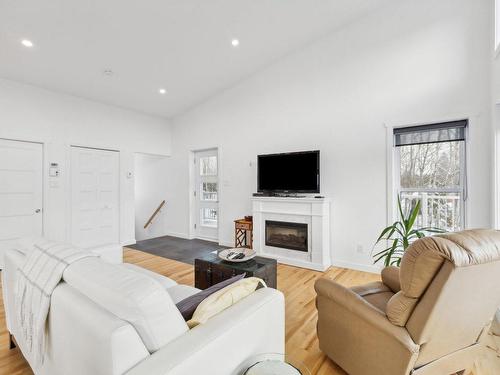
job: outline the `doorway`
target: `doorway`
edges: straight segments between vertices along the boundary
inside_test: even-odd
[[[12,246],[15,241],[23,237],[38,237],[43,235],[43,216],[42,212],[43,196],[43,144],[0,139],[0,268],[3,268],[3,252]]]
[[[160,237],[167,235],[167,214],[173,201],[168,201],[167,196],[169,189],[169,174],[164,172],[170,170],[169,157],[164,156],[136,153],[134,156],[134,171],[135,223],[135,238],[137,242],[143,241]]]
[[[76,246],[87,248],[110,244],[119,244],[119,152],[114,151],[72,146],[71,151],[71,243]]]
[[[219,160],[217,149],[209,149],[211,150],[194,151],[194,174],[193,178],[194,184],[193,194],[194,200],[192,207],[192,212],[194,224],[194,237],[214,241],[218,241],[219,215],[219,182],[218,178]]]

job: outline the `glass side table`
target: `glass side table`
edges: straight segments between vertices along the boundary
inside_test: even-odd
[[[311,373],[304,364],[289,357],[278,354],[271,354],[262,354],[251,359],[248,363],[251,363],[243,374],[244,375],[311,375]]]

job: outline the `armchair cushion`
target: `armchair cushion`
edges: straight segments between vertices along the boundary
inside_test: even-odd
[[[367,284],[350,288],[353,292],[357,294],[369,303],[382,312],[386,314],[387,305],[389,301],[394,294],[388,287],[381,282],[373,282]]]
[[[394,324],[401,327],[405,326],[412,312],[418,301],[418,299],[405,296],[403,292],[399,291],[388,301],[386,309],[386,314],[389,320]]]
[[[398,326],[404,327],[419,299],[406,296],[401,290],[400,275],[400,267],[390,266],[383,269],[381,273],[382,282],[395,293],[387,303],[385,312],[390,322]]]
[[[477,229],[423,238],[416,241],[408,248],[402,259],[400,273],[401,288],[406,297],[420,298],[446,260],[450,262],[456,267],[462,267],[487,263],[500,260],[500,231],[481,229]]]
[[[436,237],[426,237],[414,242],[407,250],[401,262],[400,277],[401,289],[407,297],[416,298],[420,298],[444,262],[444,258],[439,251],[433,251],[436,241]]]
[[[382,281],[387,287],[391,289],[393,293],[397,293],[401,290],[400,277],[400,271],[399,267],[393,266],[388,266],[390,267],[385,267],[381,272]]]

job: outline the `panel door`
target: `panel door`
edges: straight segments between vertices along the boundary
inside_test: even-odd
[[[74,245],[85,248],[119,243],[119,152],[79,147],[71,147],[71,241]]]
[[[38,143],[4,140],[0,139],[0,268],[3,268],[3,254],[17,239],[27,236],[41,236],[43,229],[43,216],[42,212],[43,192],[43,145]]]

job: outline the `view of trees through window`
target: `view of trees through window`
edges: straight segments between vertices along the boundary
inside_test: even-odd
[[[202,195],[201,199],[207,201],[217,201],[218,190],[217,189],[217,183],[215,182],[203,182],[201,187]]]
[[[421,227],[433,226],[450,231],[460,230],[463,226],[462,204],[463,200],[463,140],[437,143],[421,144],[398,147],[400,160],[400,196],[404,211],[408,210],[420,200],[421,204],[421,213],[417,220],[417,225]]]
[[[217,175],[217,156],[210,156],[206,157],[201,157],[200,160],[200,175],[203,176],[212,176]]]

